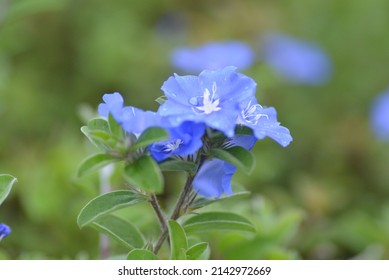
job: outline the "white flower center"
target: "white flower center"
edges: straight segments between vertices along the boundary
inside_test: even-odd
[[[266,117],[264,118],[269,119],[268,115],[266,114],[260,113],[260,111],[264,108],[259,104],[257,104],[251,105],[251,100],[245,109],[241,111],[241,115],[238,118],[238,124],[244,124],[245,122],[250,124],[252,125],[256,125],[259,121],[261,117]]]
[[[215,96],[216,90],[217,92],[217,86],[215,81],[212,86],[212,96],[208,89],[205,89],[203,96],[191,98],[192,99],[188,102],[194,105],[193,110],[198,113],[203,113],[207,115],[217,111],[221,110],[221,107],[219,107],[220,102],[220,98],[216,99]]]
[[[180,139],[177,139],[173,142],[169,142],[171,143],[166,144],[165,148],[162,150],[165,152],[170,152],[174,151],[179,148],[179,146],[184,142]]]

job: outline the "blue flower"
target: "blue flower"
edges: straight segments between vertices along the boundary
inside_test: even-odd
[[[120,93],[116,92],[111,94],[104,94],[103,99],[105,103],[101,103],[98,107],[98,111],[100,115],[104,117],[108,117],[109,112],[114,118],[123,128],[126,132],[131,133],[138,135],[142,132],[149,127],[154,126],[158,126],[160,122],[160,117],[155,113],[157,112],[145,111],[134,107],[128,106],[124,107],[124,102],[123,98]]]
[[[233,147],[238,146],[242,147],[248,150],[251,150],[256,142],[257,141],[256,137],[255,137],[251,135],[242,134],[238,134],[230,138],[228,138],[224,141],[223,146],[225,148],[229,148]]]
[[[219,198],[223,194],[231,195],[233,193],[231,187],[231,180],[236,170],[236,167],[217,158],[213,158],[204,162],[197,173],[194,179],[193,184],[193,188],[201,195],[207,197],[214,197]],[[250,135],[235,135],[235,136],[226,140],[224,144],[225,148],[229,148],[235,146],[240,146],[249,150],[253,147],[256,141],[256,138]]]
[[[127,106],[123,108],[121,122],[119,122],[122,126],[125,131],[129,133],[133,133],[136,135],[140,134],[146,129],[153,126],[160,126],[161,121],[160,117],[156,112],[148,111],[144,111],[140,109],[131,106]]]
[[[103,95],[103,99],[104,103],[99,104],[98,109],[98,113],[102,116],[107,118],[110,112],[114,118],[118,121],[121,119],[122,115],[122,110],[124,105],[124,101],[123,98],[120,93],[116,92],[115,92],[111,94],[105,94]]]
[[[314,44],[298,40],[285,35],[272,33],[265,36],[262,53],[264,62],[268,64],[274,71],[287,80],[291,82],[312,85],[318,85],[326,83],[329,80],[332,70],[330,59],[320,47]]]
[[[179,48],[173,51],[171,58],[174,67],[190,72],[199,72],[205,69],[218,69],[230,66],[234,66],[242,70],[248,68],[254,62],[254,54],[251,48],[247,44],[236,41],[229,41],[225,42],[211,42],[198,48]]]
[[[198,192],[201,195],[207,197],[216,197],[218,198],[224,193],[231,196],[232,192],[230,182],[230,181],[235,170],[231,170],[231,165],[228,166],[225,162],[217,158],[213,158],[204,162],[194,178],[193,185],[194,190]]]
[[[10,227],[5,224],[0,224],[0,240],[7,236],[11,233],[11,231]]]
[[[383,140],[389,140],[389,89],[378,96],[374,101],[372,107],[371,118],[371,122],[373,133],[379,138]]]
[[[215,71],[205,70],[197,76],[180,76],[176,74],[168,79],[161,88],[165,93],[167,100],[160,107],[158,111],[161,116],[169,117],[170,121],[175,127],[186,121],[190,121],[203,123],[212,128],[220,131],[229,137],[233,136],[237,117],[240,112],[239,104],[254,97],[255,94],[256,84],[252,79],[242,74],[235,72],[236,67],[228,67]]]
[[[265,108],[258,104],[256,99],[253,98],[247,102],[241,102],[241,110],[237,120],[237,123],[240,125],[246,126],[252,129],[255,136],[258,141],[266,137],[270,137],[284,147],[286,147],[293,140],[288,129],[285,127],[281,126],[277,119],[277,114],[275,109],[271,107]]]
[[[200,148],[202,147],[203,143],[201,139],[205,131],[205,127],[202,123],[184,122],[178,127],[169,127],[171,128],[163,127],[168,129],[170,137],[168,140],[160,142],[153,144],[149,147],[149,150],[154,159],[159,162],[172,156],[185,156],[193,154]]]

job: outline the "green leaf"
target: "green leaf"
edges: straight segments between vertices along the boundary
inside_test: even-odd
[[[0,174],[0,206],[9,194],[11,190],[13,185],[17,180],[16,178],[10,175],[6,174]]]
[[[159,164],[160,167],[162,171],[179,171],[192,172],[196,171],[196,165],[194,162],[190,162],[181,160],[177,160],[173,159],[171,160],[167,160]]]
[[[134,249],[128,254],[127,259],[128,260],[159,260],[157,256],[151,251],[144,249]]]
[[[164,129],[160,127],[151,127],[147,129],[139,136],[139,138],[138,139],[131,148],[132,149],[129,150],[134,151],[140,148],[145,147],[153,143],[158,142],[164,140],[169,137],[169,136],[168,132]]]
[[[110,132],[109,125],[106,119],[98,117],[98,118],[91,119],[87,124],[88,129],[91,131],[97,131],[95,130],[103,131],[108,133]]]
[[[112,212],[125,207],[136,204],[146,202],[147,198],[146,197],[128,190],[120,190],[107,193],[99,196],[90,201],[80,212],[77,219],[77,222],[80,228],[81,228],[93,222],[99,218]]]
[[[110,129],[111,134],[115,137],[119,139],[121,139],[124,137],[125,133],[122,127],[121,126],[114,118],[110,113],[108,116],[109,131]]]
[[[242,198],[246,197],[251,193],[247,191],[243,191],[241,192],[235,193],[231,195],[224,196],[218,199],[211,199],[203,197],[200,197],[195,200],[191,205],[191,208],[196,209],[201,208],[210,204],[212,204],[216,202],[221,202],[229,200]]]
[[[208,243],[204,242],[201,242],[191,247],[186,251],[187,259],[190,260],[199,260],[203,259],[202,257],[208,248]]]
[[[108,121],[104,118],[95,118],[90,120],[86,126],[81,127],[81,131],[82,131],[84,135],[86,135],[90,142],[96,146],[100,149],[107,151],[111,149],[115,144],[115,140],[113,139]]]
[[[90,156],[83,160],[78,169],[77,176],[79,177],[97,170],[111,163],[118,161],[119,159],[104,153],[98,153],[100,154],[95,154],[91,156]]]
[[[168,223],[168,228],[170,241],[171,251],[171,259],[174,260],[183,259],[182,253],[186,250],[188,245],[187,240],[187,238],[184,230],[177,222],[173,220],[169,220]]]
[[[161,193],[163,190],[163,179],[161,171],[157,163],[153,160],[151,156],[146,155],[141,157],[133,163],[129,164],[125,167],[124,174],[126,179],[130,184],[143,190],[152,193]]]
[[[88,139],[88,140],[98,148],[105,151],[111,150],[111,146],[108,142],[109,139],[107,139],[107,132],[100,130],[91,130],[86,126],[84,126],[80,128],[82,132]]]
[[[211,154],[215,157],[234,165],[239,168],[240,168],[247,173],[251,173],[254,168],[255,164],[255,158],[252,153],[244,148],[239,146],[236,146],[225,150],[221,149],[215,149],[211,150]]]
[[[242,231],[255,232],[255,229],[252,223],[246,218],[234,213],[226,212],[204,212],[191,217],[183,223],[183,227],[187,233],[210,231],[211,230],[238,230]]]
[[[136,248],[142,248],[145,244],[143,236],[135,226],[127,221],[123,220],[123,219],[113,215],[106,215],[101,217],[93,222],[91,226],[98,231],[104,233],[118,241],[124,245],[131,249]]]

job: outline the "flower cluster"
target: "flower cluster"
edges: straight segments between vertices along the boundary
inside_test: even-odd
[[[0,224],[0,240],[7,236],[11,233],[11,231],[10,227],[5,224]]]
[[[278,123],[275,108],[260,106],[255,97],[256,84],[254,80],[236,71],[235,67],[229,66],[217,70],[204,70],[197,76],[180,76],[176,74],[168,79],[161,88],[165,95],[166,99],[161,105],[157,112],[144,111],[135,107],[124,106],[123,97],[118,93],[107,94],[103,96],[104,103],[99,105],[99,115],[106,117],[111,114],[127,133],[138,135],[148,128],[154,126],[162,127],[169,132],[169,139],[164,141],[151,144],[147,149],[157,162],[161,162],[172,157],[198,157],[198,151],[208,145],[215,146],[212,140],[211,133],[221,135],[222,141],[218,138],[217,148],[225,148],[237,146],[250,150],[256,141],[268,137],[274,140],[284,147],[288,145],[292,140],[289,130]],[[193,188],[200,194],[207,197],[220,197],[223,193],[228,194],[232,193],[230,182],[235,170],[234,166],[217,158],[207,157],[201,164],[193,181]],[[251,131],[246,134],[238,134],[237,131]],[[249,128],[244,130],[239,128]]]

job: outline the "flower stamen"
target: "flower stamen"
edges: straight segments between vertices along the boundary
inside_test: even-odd
[[[165,152],[171,152],[177,150],[182,143],[183,145],[183,141],[181,139],[177,139],[173,142],[169,142],[171,143],[166,144],[165,148],[162,150]]]
[[[219,99],[215,99],[215,94],[217,90],[217,86],[215,81],[212,86],[212,96],[208,88],[205,89],[203,96],[199,97],[192,98],[190,101],[191,104],[194,105],[193,110],[198,113],[203,113],[207,115],[213,113],[211,112],[216,112],[221,110],[221,107],[219,107],[220,101],[220,97]],[[202,105],[198,105],[199,103],[201,104],[202,102]],[[200,100],[200,102],[197,101]]]
[[[251,100],[245,109],[241,111],[241,114],[238,118],[238,123],[241,124],[248,123],[252,125],[257,125],[261,117],[266,117],[264,118],[269,119],[269,115],[265,114],[259,112],[264,108],[259,104],[257,104],[251,105]]]

